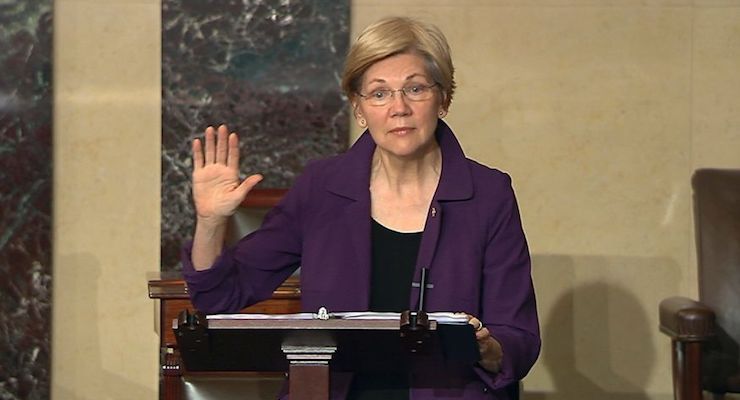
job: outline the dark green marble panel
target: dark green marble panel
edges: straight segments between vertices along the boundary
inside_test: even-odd
[[[163,89],[162,170],[162,270],[178,269],[180,245],[193,233],[193,212],[190,197],[190,142],[209,125],[228,124],[241,138],[241,167],[244,174],[259,172],[265,176],[262,188],[282,188],[290,186],[307,161],[332,155],[345,150],[348,143],[349,118],[346,100],[339,90],[339,79],[349,40],[349,0],[299,1],[282,1],[164,0],[162,11],[162,79]]]
[[[51,72],[52,42],[52,0],[12,0],[0,2],[0,400],[29,399],[48,399],[50,391],[51,278],[52,249],[51,244],[52,111]]]

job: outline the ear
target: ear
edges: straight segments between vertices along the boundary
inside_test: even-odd
[[[447,113],[448,113],[446,109],[442,106],[440,106],[439,109],[438,114],[439,118],[443,118],[446,117]]]
[[[353,115],[359,127],[363,128],[363,129],[367,127],[367,122],[365,118],[363,116],[358,103],[355,99],[351,103],[352,105]]]
[[[443,118],[447,115],[448,111],[449,104],[447,101],[447,93],[443,91],[441,91],[442,97],[439,106],[438,114],[439,118]]]

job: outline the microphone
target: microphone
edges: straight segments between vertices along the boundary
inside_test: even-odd
[[[427,287],[427,276],[428,268],[422,268],[421,272],[420,283],[419,297],[418,308],[417,312],[423,312],[424,310],[425,295]]]

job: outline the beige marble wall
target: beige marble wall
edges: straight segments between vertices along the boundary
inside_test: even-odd
[[[158,1],[105,1],[55,0],[54,35],[54,159],[54,246],[52,364],[52,397],[57,400],[76,399],[157,399],[158,368],[157,336],[154,331],[154,302],[147,298],[146,273],[159,269],[160,171],[160,5]]]
[[[544,342],[542,357],[524,384],[528,399],[571,399],[578,398],[671,399],[668,340],[657,332],[657,301],[666,295],[696,293],[689,179],[693,170],[700,167],[740,167],[740,77],[740,0],[354,0],[352,14],[354,33],[381,16],[395,14],[416,16],[437,24],[449,35],[460,85],[448,119],[472,158],[512,173],[532,251]],[[159,2],[154,0],[55,1],[55,195],[53,391],[54,399],[156,399],[157,358],[153,303],[146,298],[145,273],[157,269],[159,235]]]
[[[668,340],[657,331],[657,303],[669,294],[696,294],[690,183],[691,172],[698,167],[740,167],[740,136],[737,70],[740,66],[740,2],[558,0],[546,1],[375,1],[357,1],[352,15],[355,32],[381,16],[397,14],[416,16],[439,25],[451,41],[459,86],[448,120],[459,135],[470,157],[512,173],[532,251],[544,343],[542,356],[525,383],[526,399],[613,398],[671,398]]]

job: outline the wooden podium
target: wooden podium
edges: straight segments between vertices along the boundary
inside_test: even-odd
[[[172,325],[173,320],[177,320],[179,314],[184,310],[196,310],[190,301],[186,285],[179,272],[166,272],[151,276],[148,282],[149,297],[158,300],[156,328],[160,335],[160,400],[178,400],[183,399],[183,391],[181,379],[186,371],[184,370]],[[241,310],[246,313],[257,313],[280,314],[296,313],[300,311],[300,290],[298,277],[289,277],[273,294],[272,298]],[[266,373],[235,373],[229,374],[255,378],[271,377],[275,379],[281,379],[285,374],[274,372]],[[223,375],[209,372],[207,373],[194,373],[205,377]]]
[[[472,327],[465,317],[439,324],[433,317],[425,318],[423,324],[411,326],[407,322],[409,313],[392,315],[367,313],[361,316],[347,314],[327,315],[306,313],[277,316],[246,314],[205,315],[200,313],[193,315],[183,311],[173,325],[183,363],[188,371],[208,371],[234,372],[238,371],[289,372],[289,391],[291,400],[328,400],[330,391],[330,371],[358,373],[373,373],[384,372],[407,373],[419,366],[441,370],[450,367],[469,366],[478,361],[480,356]]]

